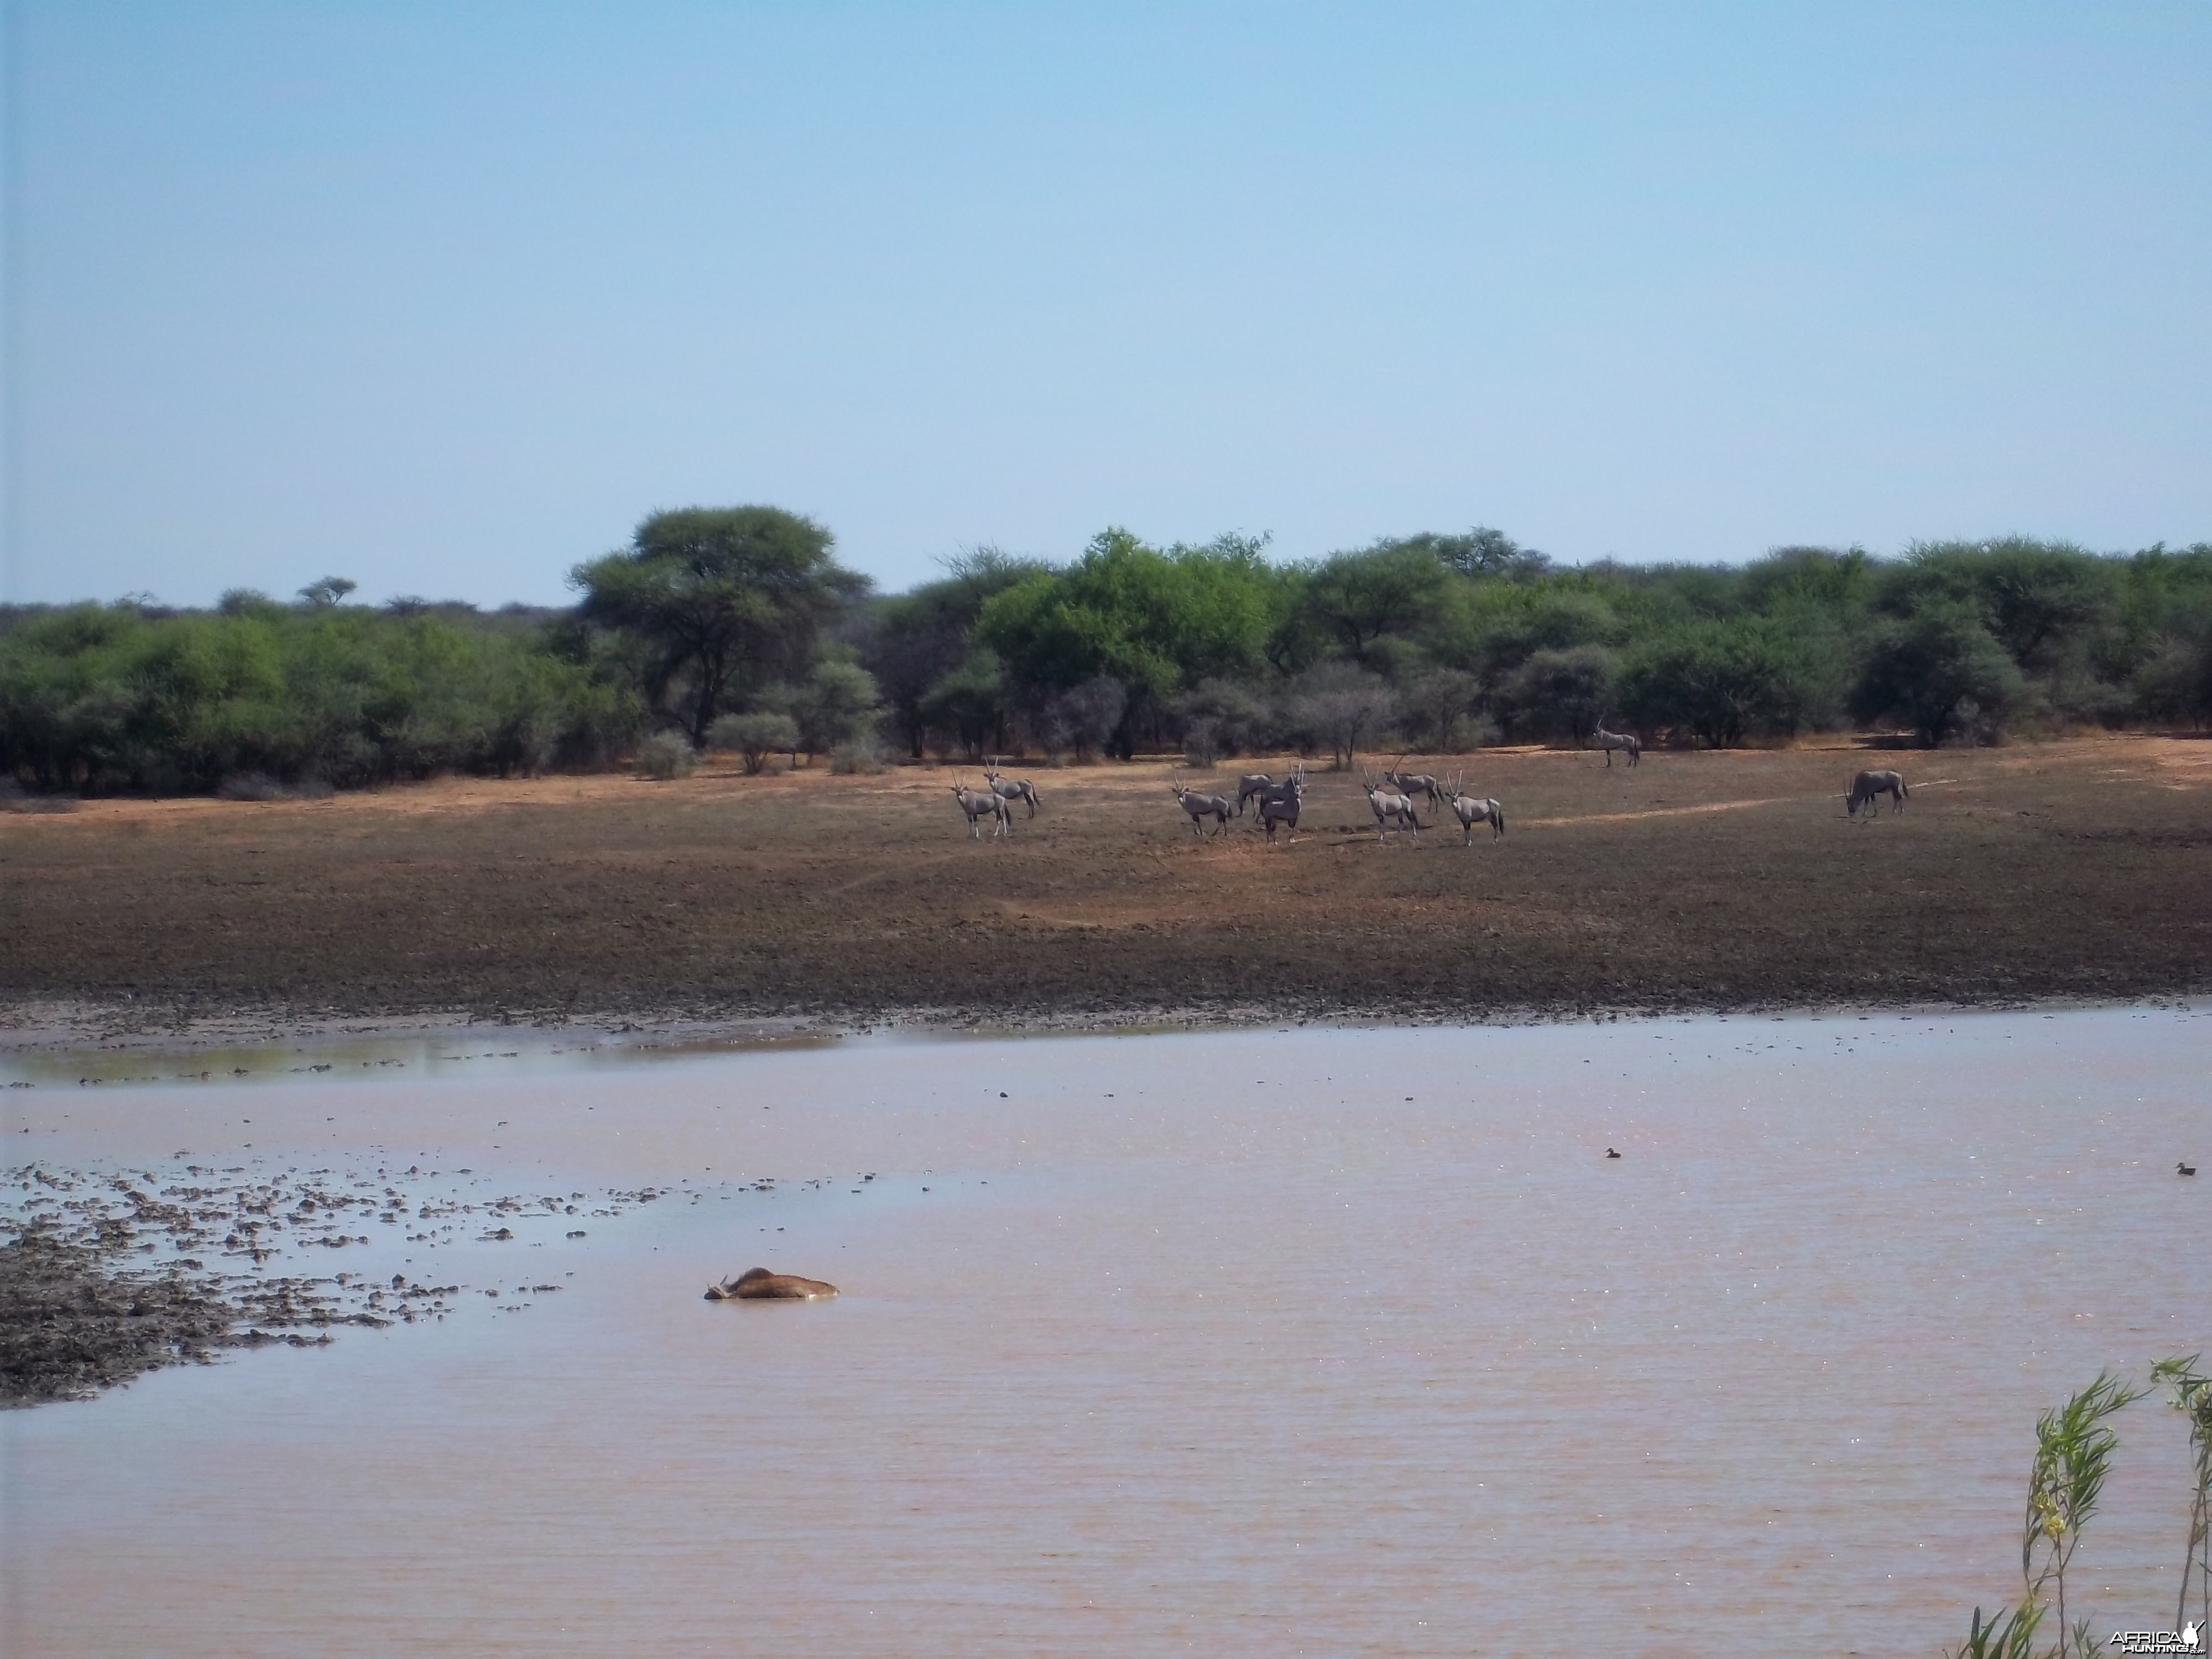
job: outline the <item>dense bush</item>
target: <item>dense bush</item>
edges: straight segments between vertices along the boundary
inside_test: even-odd
[[[537,636],[332,604],[292,609],[260,601],[220,613],[150,614],[133,605],[76,605],[21,618],[0,638],[0,773],[46,790],[210,792],[226,777],[257,773],[288,785],[314,778],[341,787],[460,771],[513,775],[560,764],[605,765],[629,738],[638,721],[635,695]]]
[[[747,721],[749,765],[777,750],[863,752],[886,726],[908,753],[1114,756],[1181,749],[1196,758],[1287,747],[1337,759],[1400,745],[1448,752],[1483,735],[1579,744],[1604,720],[1657,742],[1727,745],[1867,721],[1930,743],[2129,720],[2200,726],[2212,719],[2212,544],[2113,556],[2026,538],[1918,544],[1894,561],[1853,550],[1785,547],[1746,566],[1558,566],[1492,530],[1395,538],[1307,562],[1270,562],[1261,538],[1157,548],[1111,529],[1064,567],[978,550],[909,593],[878,599],[830,559],[827,532],[775,508],[748,507],[653,514],[626,550],[576,569],[584,599],[572,612],[493,612],[404,599],[380,610],[346,603],[351,584],[327,576],[289,604],[235,590],[212,612],[162,612],[130,604],[0,611],[0,777],[41,792],[212,791],[228,777],[349,786],[453,771],[507,773],[617,764],[643,730],[678,730],[696,750],[726,716]]]

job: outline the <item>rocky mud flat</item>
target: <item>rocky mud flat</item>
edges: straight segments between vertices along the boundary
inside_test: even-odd
[[[472,1194],[469,1170],[317,1168],[279,1171],[179,1162],[173,1169],[94,1171],[31,1164],[6,1171],[0,1202],[0,1407],[88,1397],[164,1364],[211,1362],[222,1350],[273,1343],[324,1346],[337,1327],[380,1327],[446,1318],[477,1296],[509,1312],[562,1288],[558,1283],[513,1284],[508,1275],[485,1287],[399,1272],[313,1271],[319,1252],[334,1264],[390,1227],[409,1243],[434,1249],[465,1242],[508,1243],[532,1232],[578,1240],[586,1218],[611,1218],[668,1194],[659,1188],[538,1195]]]

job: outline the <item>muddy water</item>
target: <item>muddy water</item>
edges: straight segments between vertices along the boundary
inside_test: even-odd
[[[44,1654],[996,1654],[1931,1653],[2011,1593],[2033,1415],[2098,1371],[2212,1346],[2212,1182],[2174,1176],[2212,1149],[2212,1014],[2141,1010],[1971,1017],[1702,1020],[1514,1030],[1327,1030],[1019,1042],[878,1042],[576,1068],[520,1058],[501,1073],[8,1091],[9,1165],[196,1159],[285,1168],[426,1159],[518,1193],[659,1182],[673,1195],[590,1226],[518,1220],[509,1242],[371,1240],[361,1264],[498,1287],[558,1281],[559,1296],[487,1298],[472,1316],[159,1373],[99,1401],[0,1417],[0,1650]],[[2136,1406],[2074,1591],[2106,1628],[2166,1622],[2185,1526],[2185,1448],[2173,1413]],[[708,1280],[757,1264],[836,1279],[845,1294],[825,1305],[706,1304]]]

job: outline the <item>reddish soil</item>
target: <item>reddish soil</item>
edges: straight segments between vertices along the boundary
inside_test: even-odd
[[[143,1024],[253,1011],[285,1018],[797,1015],[846,1021],[904,1012],[992,1021],[1350,1016],[1433,1018],[1581,1010],[2143,996],[2212,989],[2212,742],[2124,736],[1990,750],[1874,753],[1859,747],[1647,755],[1638,769],[1586,753],[1494,750],[1431,764],[1504,801],[1510,834],[1462,848],[1455,824],[1379,845],[1355,775],[1316,773],[1299,836],[1270,848],[1244,818],[1220,838],[1196,839],[1168,793],[1172,781],[1228,787],[1247,762],[1198,775],[1164,763],[1033,769],[1043,810],[1004,841],[971,841],[950,794],[954,768],[836,777],[822,769],[747,778],[719,765],[678,783],[609,777],[444,781],[315,802],[94,801],[70,813],[0,814],[0,1000],[20,1031],[40,1004],[77,1004]],[[1898,765],[1913,789],[1904,813],[1846,820],[1840,795],[1855,768]]]

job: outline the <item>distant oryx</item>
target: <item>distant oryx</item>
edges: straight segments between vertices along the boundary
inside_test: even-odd
[[[1610,769],[1613,753],[1617,750],[1626,753],[1630,765],[1640,764],[1641,742],[1634,734],[1617,733],[1608,731],[1601,719],[1593,732],[1592,740],[1599,749],[1606,751],[1606,765]]]
[[[989,788],[1008,802],[1024,801],[1028,804],[1028,817],[1034,818],[1038,809],[1039,795],[1033,784],[1027,779],[1006,779],[1001,777],[997,769],[997,757],[994,757],[985,766],[985,776]]]
[[[1455,778],[1449,788],[1449,805],[1463,826],[1463,845],[1471,844],[1473,824],[1486,821],[1493,827],[1493,840],[1505,835],[1505,826],[1501,803],[1493,799],[1474,798],[1466,793],[1459,779]]]
[[[1433,775],[1423,774],[1407,774],[1398,769],[1403,760],[1402,755],[1399,762],[1382,775],[1383,782],[1410,796],[1423,795],[1431,805],[1446,804],[1449,799],[1442,781]]]
[[[1380,786],[1363,771],[1364,786],[1378,826],[1378,842],[1387,839],[1387,828],[1395,822],[1410,827],[1417,842],[1419,827],[1413,798],[1395,789]]]
[[[1011,834],[1011,815],[1007,800],[994,791],[973,791],[957,781],[951,787],[957,803],[966,815],[973,838],[981,838],[980,820],[987,815],[994,819],[994,838]]]
[[[1234,813],[1234,805],[1226,798],[1193,792],[1180,786],[1171,785],[1170,788],[1182,809],[1189,816],[1194,833],[1203,836],[1202,820],[1210,815],[1215,818],[1221,832],[1225,834],[1227,822]]]
[[[1892,812],[1900,811],[1909,794],[1909,791],[1900,774],[1893,770],[1862,770],[1854,777],[1850,793],[1846,798],[1847,815],[1855,817],[1861,805],[1868,806],[1869,818],[1879,814],[1878,798],[1887,793],[1893,798]]]

